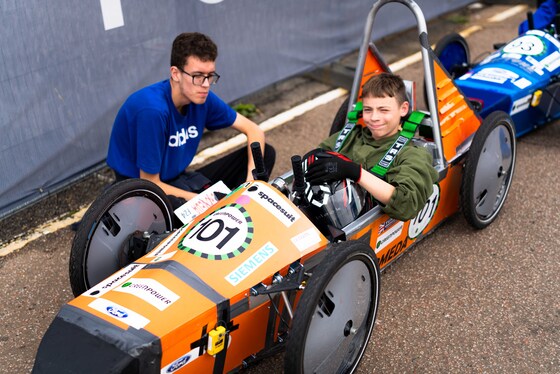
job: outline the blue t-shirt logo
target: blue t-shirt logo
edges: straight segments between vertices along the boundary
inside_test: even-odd
[[[186,144],[189,138],[197,138],[199,134],[198,130],[196,126],[189,126],[185,132],[185,128],[182,128],[180,132],[178,130],[174,135],[170,135],[168,145],[171,147],[178,147],[182,146]]]

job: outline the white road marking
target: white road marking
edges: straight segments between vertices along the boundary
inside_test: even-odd
[[[525,11],[528,7],[525,5],[519,5],[512,7],[505,11],[501,13],[497,14],[493,16],[488,19],[489,22],[501,22],[517,14],[518,13]]]
[[[42,236],[59,230],[79,221],[83,216],[89,207],[88,205],[69,217],[61,220],[57,219],[51,220],[36,228],[32,233],[21,239],[0,246],[0,257],[5,256],[21,248],[30,242],[35,240]]]
[[[389,65],[390,70],[394,73],[422,60],[421,52],[419,51],[409,56]],[[462,37],[466,38],[472,34],[483,29],[481,26],[476,25],[470,27],[459,33]],[[432,45],[432,49],[435,48],[435,45]]]
[[[339,97],[346,95],[348,91],[342,88],[337,88],[311,100],[303,103],[297,106],[266,120],[259,125],[264,131],[268,131],[286,123],[297,117],[302,115],[309,111],[322,105],[326,104]],[[197,154],[190,165],[196,166],[201,164],[210,158],[221,154],[246,143],[246,137],[244,134],[240,134],[232,138],[215,146],[205,149]]]

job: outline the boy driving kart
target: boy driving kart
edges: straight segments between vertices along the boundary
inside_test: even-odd
[[[404,81],[398,76],[387,72],[371,77],[362,88],[363,120],[366,126],[356,126],[347,136],[337,153],[332,152],[339,136],[336,132],[318,146],[326,151],[315,154],[316,159],[308,167],[305,177],[310,184],[318,184],[347,178],[356,182],[373,196],[380,204],[383,211],[393,218],[405,221],[414,217],[422,208],[433,190],[433,185],[438,179],[438,174],[432,165],[432,157],[423,149],[407,144],[398,152],[383,179],[369,172],[397,142],[402,119],[407,115],[409,108]]]

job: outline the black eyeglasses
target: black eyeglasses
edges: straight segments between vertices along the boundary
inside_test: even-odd
[[[215,73],[210,73],[209,75],[199,74],[190,74],[179,67],[177,67],[181,72],[191,77],[193,85],[199,86],[203,85],[205,80],[207,79],[210,85],[216,84],[218,81],[220,77],[221,76]]]

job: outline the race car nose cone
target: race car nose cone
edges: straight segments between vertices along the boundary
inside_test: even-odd
[[[40,344],[36,357],[32,373],[148,373],[159,372],[161,360],[161,345],[159,339],[146,331],[131,328],[123,330],[77,308],[66,305],[60,311],[48,329]]]

